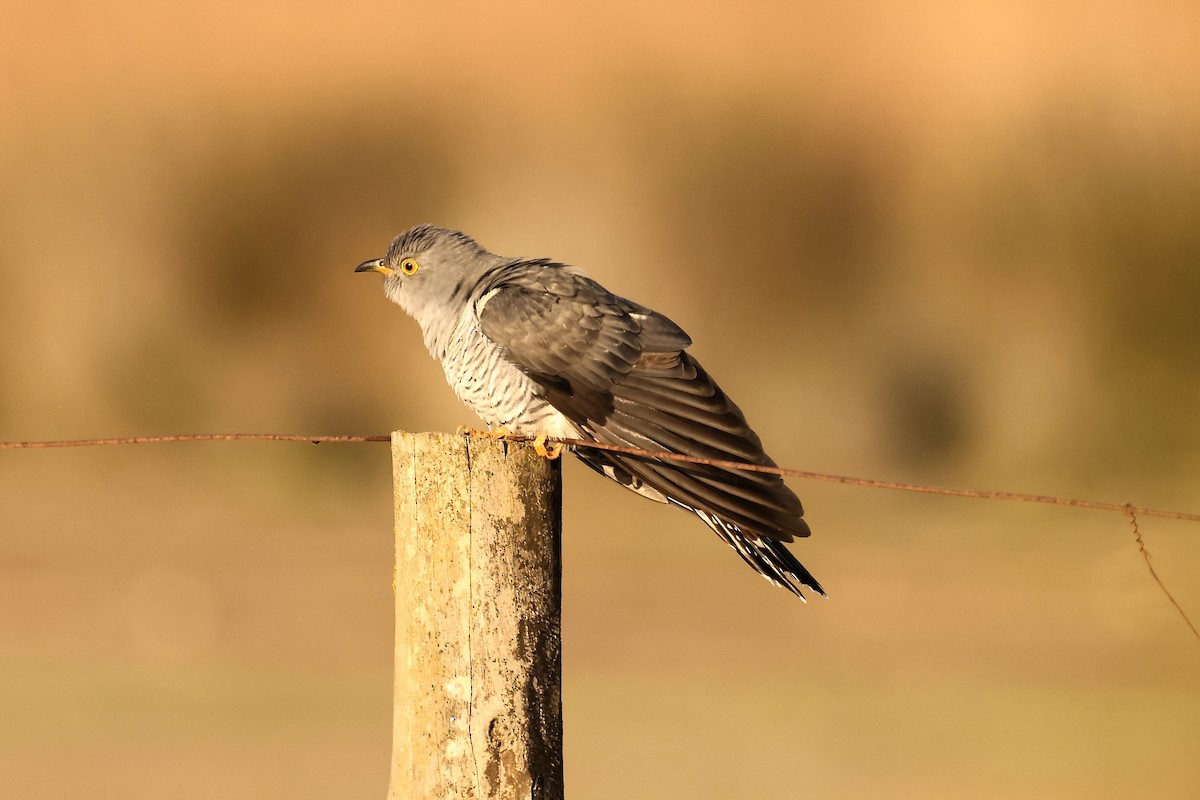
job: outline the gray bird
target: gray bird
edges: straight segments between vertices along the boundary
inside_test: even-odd
[[[440,361],[453,392],[492,428],[529,436],[570,438],[774,467],[741,412],[687,351],[692,339],[666,316],[611,293],[576,268],[544,259],[529,260],[495,255],[461,232],[421,224],[394,238],[385,257],[364,262],[354,271],[383,273],[385,294],[419,323],[427,349]],[[574,454],[589,467],[646,498],[683,507],[697,515],[763,577],[803,598],[802,586],[824,594],[820,584],[783,544],[811,534],[799,500],[776,475],[579,448]]]

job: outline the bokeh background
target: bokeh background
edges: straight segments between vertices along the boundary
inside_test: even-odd
[[[1195,3],[748,2],[454,3],[5,0],[0,45],[0,439],[34,439],[230,431],[329,433],[447,430],[473,420],[452,396],[409,319],[383,298],[377,277],[350,273],[405,227],[427,221],[462,228],[503,255],[550,256],[582,266],[614,290],[666,312],[693,334],[696,353],[742,405],[781,465],[835,473],[1095,498],[1196,511],[1200,503],[1200,8]],[[1200,796],[1200,648],[1152,582],[1120,515],[911,495],[796,481],[816,534],[795,549],[832,595],[804,606],[754,576],[694,518],[638,499],[571,463],[565,471],[565,771],[570,798],[1191,798]],[[120,798],[378,798],[386,787],[390,729],[390,482],[387,446],[234,443],[0,453],[0,796]],[[1141,520],[1158,571],[1191,615],[1200,617],[1200,533],[1194,524]]]

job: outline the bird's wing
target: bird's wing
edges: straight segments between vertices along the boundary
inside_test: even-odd
[[[586,437],[606,443],[758,465],[774,465],[739,409],[686,351],[692,340],[665,316],[612,294],[585,277],[546,262],[527,262],[510,267],[481,296],[479,317],[482,332],[501,347],[506,357],[541,387],[548,402],[570,419]],[[711,515],[747,534],[785,542],[809,533],[800,502],[777,475],[591,450],[576,453],[586,464],[646,495]]]
[[[576,424],[603,419],[612,412],[611,388],[630,374],[646,351],[679,351],[692,343],[685,333],[666,317],[612,294],[593,281],[558,264],[534,260],[506,267],[482,294],[477,306],[482,333],[502,348],[504,355],[543,388],[550,403]]]

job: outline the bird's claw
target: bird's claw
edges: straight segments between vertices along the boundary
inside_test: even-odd
[[[537,454],[550,460],[556,460],[561,456],[564,446],[562,443],[552,443],[547,447],[547,436],[544,434],[540,434],[533,440],[532,444]]]
[[[494,429],[486,430],[481,430],[465,425],[459,425],[456,429],[456,435],[466,435],[500,440],[513,435],[512,431],[503,426]]]

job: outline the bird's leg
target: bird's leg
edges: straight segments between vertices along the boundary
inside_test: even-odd
[[[470,435],[484,438],[499,439],[503,439],[513,435],[513,432],[506,427],[502,426],[488,430],[479,430],[466,425],[459,425],[456,429],[456,435]]]
[[[547,447],[546,443],[547,437],[545,433],[537,435],[532,443],[535,450],[538,454],[550,460],[554,460],[560,457],[565,445],[561,443],[553,443]]]

